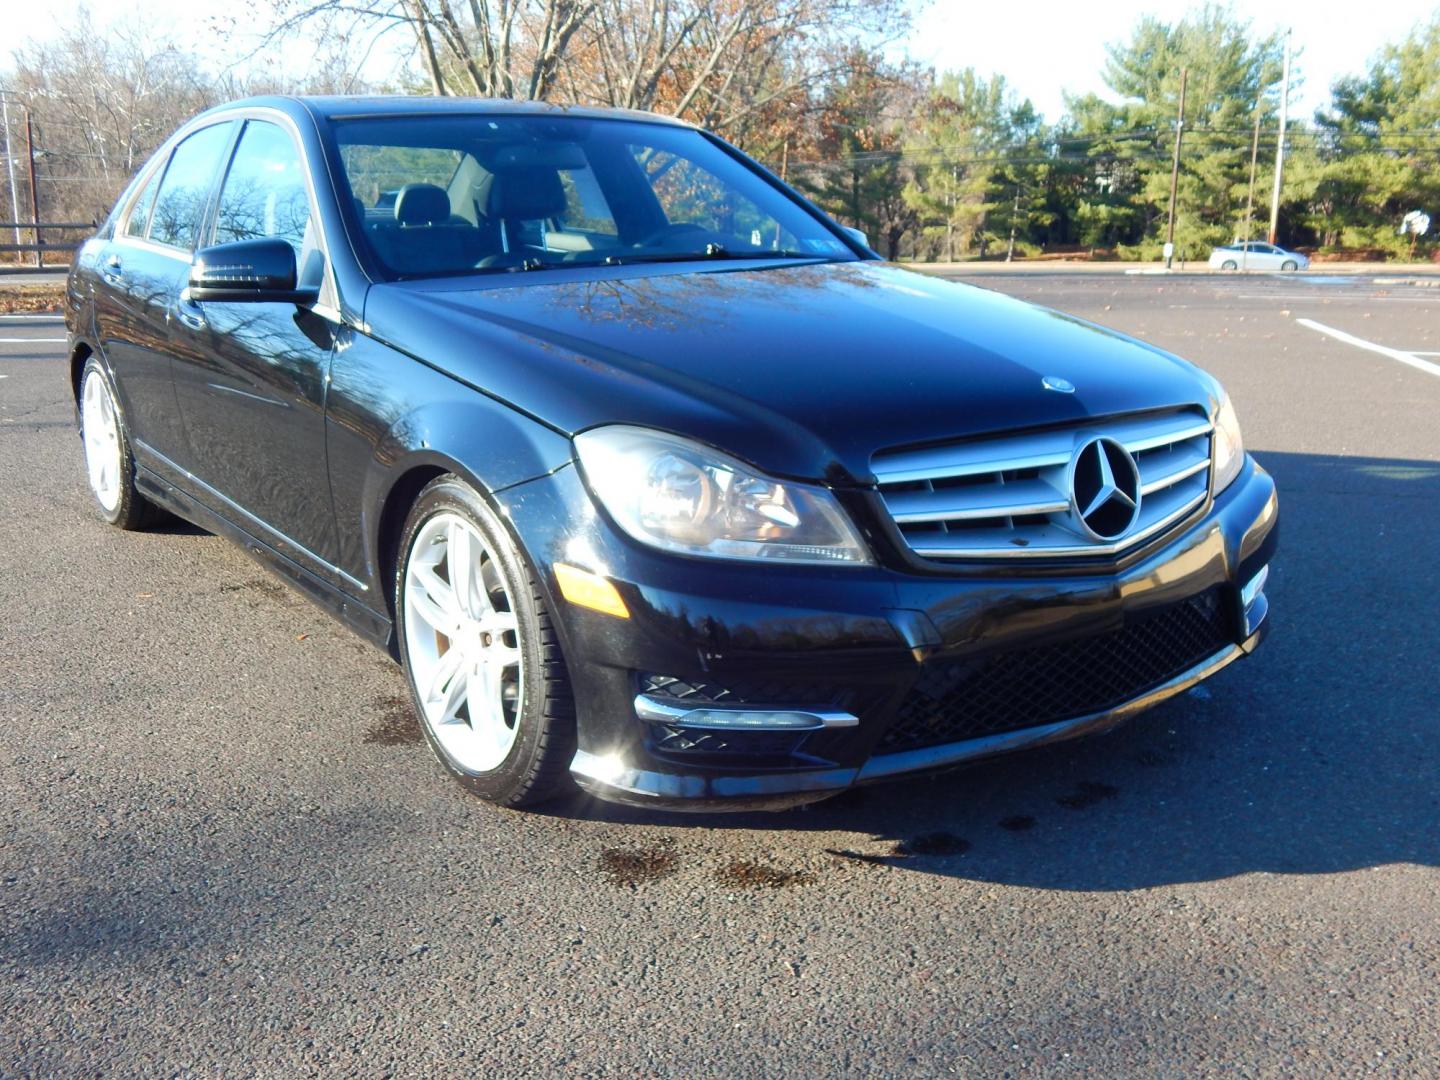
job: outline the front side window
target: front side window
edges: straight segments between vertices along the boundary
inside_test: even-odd
[[[233,133],[233,121],[206,127],[184,139],[175,149],[160,185],[151,216],[148,237],[154,242],[192,252],[197,244],[215,178]]]
[[[698,131],[658,124],[567,116],[515,116],[480,114],[337,119],[333,130],[360,236],[382,276],[392,279],[539,269],[561,265],[721,259],[803,258],[847,261],[855,255],[824,221]]]
[[[215,243],[265,238],[279,238],[287,241],[300,253],[304,241],[311,211],[303,162],[294,141],[286,131],[274,123],[252,120],[246,123],[221,190],[216,216]]]

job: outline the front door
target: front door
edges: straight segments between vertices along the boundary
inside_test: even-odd
[[[199,495],[255,536],[308,568],[332,579],[336,544],[325,447],[325,395],[336,326],[328,317],[292,303],[194,302],[177,294],[174,317],[191,347],[173,350],[175,391],[193,450],[191,470],[203,486]],[[211,244],[266,237],[285,238],[296,248],[301,284],[322,284],[326,271],[301,155],[291,134],[276,123],[255,119],[247,120],[219,192]]]

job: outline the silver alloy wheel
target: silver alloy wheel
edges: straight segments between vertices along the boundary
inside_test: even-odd
[[[122,491],[122,454],[118,421],[113,400],[103,376],[92,370],[85,378],[82,388],[82,415],[83,439],[89,483],[93,493],[107,513],[113,512],[120,502]]]
[[[458,766],[472,773],[490,772],[504,762],[517,738],[524,685],[517,616],[496,560],[474,525],[457,513],[441,511],[423,524],[411,545],[405,569],[404,604],[406,662],[422,705],[423,720],[435,739]]]

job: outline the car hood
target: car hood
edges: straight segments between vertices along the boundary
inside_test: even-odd
[[[1146,409],[1194,404],[1213,411],[1215,383],[1192,366],[1150,346],[1078,319],[983,290],[877,262],[770,265],[749,263],[697,270],[693,264],[552,270],[373,286],[365,303],[365,320],[371,334],[568,434],[607,422],[641,424],[698,438],[777,474],[847,484],[873,482],[869,457],[876,450]],[[1073,394],[1044,388],[1046,375],[1074,384]]]

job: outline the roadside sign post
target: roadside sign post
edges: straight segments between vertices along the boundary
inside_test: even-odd
[[[1164,254],[1165,268],[1170,270],[1173,255],[1179,164],[1184,125],[1186,90],[1188,68],[1181,68],[1178,111],[1171,176],[1168,223]]]
[[[38,245],[42,243],[39,225],[38,202],[35,167],[35,155],[33,141],[33,127],[29,107],[25,108],[25,118],[26,146],[29,166],[30,199],[34,241]],[[38,246],[35,253],[35,264],[37,269],[44,268],[43,251]]]

